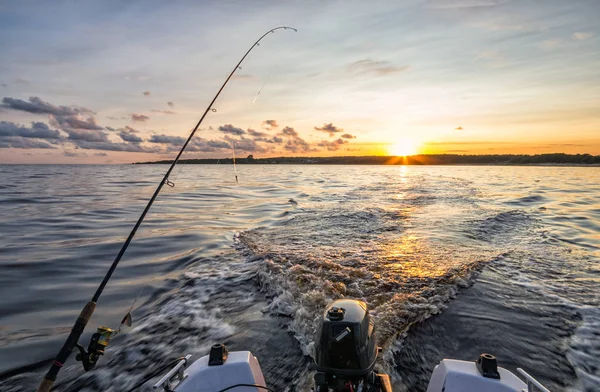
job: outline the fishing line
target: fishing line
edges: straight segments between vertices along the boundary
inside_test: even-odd
[[[275,66],[273,64],[269,72],[262,85],[259,89],[252,102],[253,105],[257,100],[263,89],[268,82],[269,82],[273,72]]]
[[[239,184],[238,179],[238,177],[236,168],[235,153],[235,149],[234,142],[232,139],[231,143],[232,149],[232,156],[233,166],[236,183],[237,184]]]
[[[278,30],[298,30],[285,26],[281,26],[270,30],[263,34],[247,51],[237,63],[207,107],[163,177],[135,224],[90,301],[83,307],[68,336],[38,388],[36,392],[50,392],[59,372],[74,349],[78,349],[81,354],[77,357],[83,362],[84,370],[90,370],[94,368],[100,356],[104,354],[104,349],[108,345],[112,329],[105,327],[98,327],[97,332],[93,334],[87,351],[78,342],[96,308],[97,303],[103,291],[153,204],[165,184],[172,186],[169,177],[190,142],[208,114],[215,111],[213,106],[221,93],[246,58],[255,47],[259,45],[262,39]]]

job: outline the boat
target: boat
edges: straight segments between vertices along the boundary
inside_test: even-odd
[[[332,302],[325,309],[315,338],[314,379],[313,392],[392,392],[392,383],[389,375],[377,370],[376,366],[378,355],[381,351],[376,342],[376,329],[365,302],[351,299],[340,299]],[[232,390],[236,392],[257,392],[272,391],[266,384],[258,359],[249,351],[228,351],[224,344],[216,344],[211,347],[209,355],[203,356],[189,365],[191,355],[187,355],[154,384],[154,389],[169,392],[223,392]],[[426,392],[550,392],[545,387],[522,369],[518,369],[524,380],[508,370],[498,367],[496,358],[492,354],[484,353],[475,361],[444,359],[434,369]]]

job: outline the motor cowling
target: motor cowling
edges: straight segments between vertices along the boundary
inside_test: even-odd
[[[331,302],[326,308],[322,316],[322,320],[317,333],[315,345],[315,363],[318,371],[328,375],[358,377],[363,377],[372,373],[378,354],[374,324],[369,315],[367,304],[361,301],[348,299],[342,299]]]

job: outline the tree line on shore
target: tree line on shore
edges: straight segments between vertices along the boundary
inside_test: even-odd
[[[425,154],[402,157],[392,156],[349,156],[327,157],[282,157],[256,158],[252,155],[242,158],[236,158],[236,164],[301,164],[362,165],[493,165],[537,165],[550,164],[581,165],[600,164],[600,155],[552,153],[548,154],[527,155],[523,154],[470,155],[444,154]],[[205,158],[201,159],[182,159],[177,163],[184,164],[233,164],[232,158]],[[170,164],[173,160],[162,160],[150,162],[139,162],[136,164]]]

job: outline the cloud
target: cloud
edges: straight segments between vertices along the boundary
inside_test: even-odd
[[[279,125],[278,124],[276,120],[264,120],[262,124],[267,127],[270,128],[278,128]]]
[[[280,135],[288,137],[288,139],[284,147],[287,150],[294,153],[315,151],[315,149],[310,147],[310,144],[300,137],[298,133],[292,127],[287,126],[282,129]]]
[[[226,124],[222,126],[219,126],[218,130],[221,132],[228,134],[235,135],[242,135],[246,133],[243,129],[235,127],[231,124]]]
[[[333,137],[335,133],[340,133],[344,130],[335,126],[331,123],[327,123],[320,127],[314,127],[315,130],[328,133],[330,137]]]
[[[28,138],[17,136],[10,136],[8,137],[0,137],[0,148],[6,148],[29,149],[54,149],[57,148],[50,144],[45,141]]]
[[[236,139],[226,136],[226,139],[232,143],[235,150],[238,150],[248,152],[266,152],[267,150],[261,146],[254,140],[242,137]]]
[[[470,8],[493,7],[506,3],[509,0],[429,0],[427,3],[429,9],[453,9]]]
[[[265,132],[257,131],[252,129],[248,129],[247,132],[249,135],[259,138],[265,137],[270,135],[269,134]]]
[[[593,37],[593,33],[589,32],[577,32],[572,35],[573,39],[578,40],[586,40],[592,37]]]
[[[85,157],[88,155],[85,153],[79,153],[74,151],[68,150],[64,150],[63,153],[64,156],[71,157]]]
[[[66,131],[68,127],[69,128],[76,129],[97,130],[101,130],[105,128],[98,125],[95,118],[91,116],[84,118],[79,115],[74,115],[64,116],[56,115],[52,116],[50,120],[51,124],[56,124]]]
[[[134,143],[116,143],[108,141],[104,141],[98,142],[81,140],[76,142],[77,146],[83,149],[99,150],[112,151],[135,152],[156,153],[162,152],[162,150],[159,146],[155,146],[149,147]]]
[[[145,96],[150,96],[151,92],[150,94],[150,91],[144,91],[142,94]]]
[[[14,79],[14,82],[18,84],[23,84],[27,85],[31,83],[27,80],[23,78],[19,77],[18,77]]]
[[[170,101],[167,101],[167,105],[171,107],[174,107],[174,102]]]
[[[347,66],[347,71],[353,73],[372,73],[378,76],[383,76],[397,73],[405,71],[411,68],[408,66],[393,66],[390,62],[386,61],[377,61],[370,59],[365,59],[354,62]]]
[[[108,154],[104,152],[99,152],[92,154],[95,156],[100,156],[104,157],[109,155]]]
[[[138,132],[134,130],[125,129],[121,129],[120,131],[119,129],[118,135],[120,136],[123,141],[134,143],[140,143],[144,140],[142,138],[134,134]]]
[[[544,49],[545,50],[551,50],[556,48],[560,45],[562,41],[559,39],[554,39],[550,40],[547,40],[543,41],[539,44],[540,48]]]
[[[357,137],[348,133],[346,133],[341,135],[341,138],[346,139],[354,139]]]
[[[282,135],[294,137],[298,137],[298,134],[293,128],[286,126],[281,132],[280,134]]]
[[[249,74],[237,74],[237,73],[233,75],[232,79],[235,80],[254,80],[255,78],[255,77]]]
[[[29,98],[29,101],[8,97],[3,98],[1,107],[37,114],[47,114],[57,116],[72,116],[84,113],[92,114],[93,113],[90,109],[79,107],[56,106],[42,100],[41,98],[33,96]]]
[[[101,142],[108,142],[108,136],[105,132],[99,131],[90,130],[82,129],[63,129],[69,135],[68,138],[69,140],[78,141]]]
[[[317,146],[327,148],[328,151],[336,151],[343,145],[348,143],[348,141],[341,138],[336,139],[338,140],[332,141],[325,141],[325,140],[318,143]]]
[[[176,136],[172,136],[161,134],[155,134],[157,135],[152,135],[150,139],[148,141],[151,143],[167,144],[182,145],[185,141],[185,139],[181,137]]]
[[[149,118],[149,117],[143,114],[137,114],[133,113],[132,115],[131,113],[131,120],[137,122],[144,122],[150,119]]]
[[[194,137],[186,149],[186,151],[195,152],[214,152],[222,150],[231,150],[231,146],[230,142],[223,140],[212,140],[206,139],[199,137]],[[175,150],[173,147],[171,150]]]
[[[176,112],[169,110],[152,109],[151,112],[172,115],[176,114]]]
[[[32,122],[31,128],[22,125],[4,121],[0,121],[0,137],[15,136],[27,138],[52,139],[59,139],[61,136],[59,131],[50,129],[45,123],[37,122]]]

